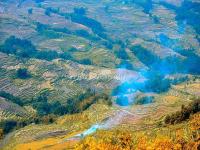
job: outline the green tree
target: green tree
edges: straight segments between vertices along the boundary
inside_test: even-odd
[[[31,8],[28,9],[28,14],[32,15],[31,14],[33,13],[33,9]]]
[[[82,7],[78,8],[74,8],[74,13],[80,15],[85,15],[86,13],[86,9]]]
[[[29,74],[27,69],[25,68],[19,68],[17,71],[16,76],[21,79],[25,79],[30,77],[32,75]]]

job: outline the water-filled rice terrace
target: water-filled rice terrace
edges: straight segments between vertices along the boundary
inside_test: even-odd
[[[156,136],[151,132],[172,136],[171,132],[182,128],[189,138],[191,134],[187,121],[174,127],[162,126],[166,115],[177,111],[200,97],[200,42],[200,2],[196,0],[106,0],[99,1],[95,0],[11,0],[7,1],[3,0],[0,4],[0,126],[2,121],[18,121],[20,125],[10,131],[0,143],[5,150],[14,149],[63,149],[68,148],[75,149],[76,144],[91,135],[104,136],[111,132],[122,130],[127,130],[136,134],[144,131],[148,135]]]

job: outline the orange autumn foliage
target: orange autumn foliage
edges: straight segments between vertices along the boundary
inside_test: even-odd
[[[133,142],[131,135],[128,133],[123,133],[125,132],[119,133],[118,132],[114,135],[111,134],[110,137],[108,133],[108,137],[104,137],[103,139],[96,138],[91,136],[87,137],[84,141],[77,145],[76,150],[129,150],[133,149],[133,145],[132,140]]]
[[[186,122],[180,126],[173,125],[168,127],[167,128],[168,133],[174,133],[175,136],[171,136],[169,135],[163,136],[162,132],[153,132],[155,131],[149,132],[150,131],[147,132],[152,134],[147,134],[144,132],[140,133],[136,133],[130,134],[130,131],[122,131],[118,130],[112,131],[101,131],[97,132],[94,136],[89,136],[84,139],[76,146],[76,150],[196,150],[200,149],[200,139],[199,132],[200,126],[199,122],[200,118],[200,114],[196,114],[192,116],[188,122]],[[150,136],[153,134],[155,136]],[[162,128],[161,131],[163,130]]]
[[[190,123],[189,121],[190,125],[191,130],[194,130],[192,131],[196,130],[200,130],[200,113],[196,113],[198,114],[194,114],[191,118]]]

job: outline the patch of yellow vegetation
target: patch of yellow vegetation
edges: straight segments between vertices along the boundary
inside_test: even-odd
[[[193,88],[197,88],[200,89],[200,83],[191,83],[193,84],[189,84],[187,87]]]
[[[20,144],[15,147],[16,150],[36,150],[43,149],[43,148],[52,146],[57,144],[58,142],[59,144],[60,139],[56,138],[49,138],[47,139],[42,140],[38,141],[34,141],[29,143]]]
[[[165,103],[169,104],[173,104],[179,101],[180,99],[181,98],[176,96],[170,95],[168,95],[163,98]]]
[[[28,65],[28,70],[33,71],[35,71],[36,67],[35,65],[30,65],[29,67]]]
[[[24,80],[20,79],[14,79],[13,82],[16,86],[23,86],[25,82]]]
[[[181,84],[174,86],[178,89],[200,89],[200,83],[191,83],[187,84],[183,83],[185,84]]]
[[[111,115],[114,111],[114,110],[107,106],[103,104],[94,104],[88,109],[82,113],[70,115],[65,115],[59,118],[56,123],[60,125],[65,125],[65,126],[69,124],[69,126],[72,126],[72,124],[76,124],[76,125],[80,123],[81,124],[85,123],[88,124],[92,123],[99,122]]]
[[[195,82],[193,83],[186,83],[188,84],[185,83],[174,86],[175,88],[176,89],[183,92],[186,92],[192,95],[200,96],[200,83],[199,82]]]
[[[80,141],[72,140],[74,141],[70,140],[72,141],[62,142],[47,148],[44,149],[46,150],[63,150],[74,149],[74,146]]]
[[[61,125],[65,125],[69,123],[71,124],[72,123],[77,123],[81,121],[81,122],[85,122],[90,120],[89,119],[87,115],[83,114],[77,114],[73,115],[66,115],[62,117],[59,118],[56,123]]]
[[[96,78],[98,75],[96,73],[92,72],[90,72],[89,75],[89,80]]]
[[[57,75],[56,74],[49,71],[48,71],[44,73],[43,73],[42,77],[47,78],[53,78]]]
[[[175,89],[183,89],[187,86],[184,84],[179,84],[173,87],[177,88]]]
[[[94,150],[98,149],[99,150],[128,150],[132,149],[139,150],[180,150],[185,149],[190,150],[197,150],[199,145],[200,145],[200,141],[199,132],[198,133],[199,126],[198,121],[199,117],[198,115],[194,115],[192,121],[193,119],[192,125],[195,126],[194,130],[191,132],[190,128],[188,128],[188,122],[186,122],[169,126],[158,128],[154,128],[141,130],[136,132],[132,132],[129,130],[123,130],[123,128],[119,128],[116,130],[100,130],[95,133],[95,135],[91,135],[87,137],[81,141],[76,146],[76,150],[94,149]]]
[[[198,130],[196,131],[200,130],[200,113],[198,113],[194,115],[191,117],[190,123],[189,121],[190,125],[190,129],[193,131]],[[199,133],[199,137],[200,139],[200,135]]]
[[[15,69],[16,70],[20,68],[20,65],[19,64],[15,66],[5,66],[4,68],[8,70],[12,70]]]
[[[52,90],[53,88],[52,84],[51,86],[51,80],[50,82],[49,80],[45,82],[38,86],[38,88],[43,89],[48,89]]]
[[[34,115],[38,112],[31,106],[24,106],[24,107],[30,114],[34,114]]]

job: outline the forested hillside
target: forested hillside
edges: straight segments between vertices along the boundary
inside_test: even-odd
[[[21,150],[58,149],[106,149],[110,150],[133,149],[143,150],[148,149],[182,149],[195,150],[199,148],[199,133],[200,65],[200,0],[194,0],[71,0],[0,0],[0,149],[6,150],[17,149]]]

